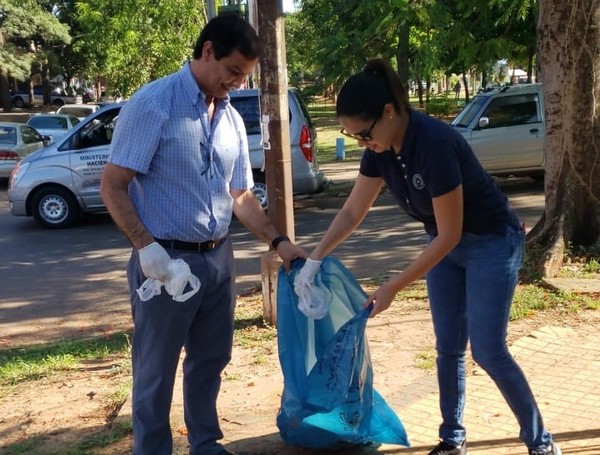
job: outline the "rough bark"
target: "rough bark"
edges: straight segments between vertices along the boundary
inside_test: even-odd
[[[600,234],[600,0],[540,0],[540,16],[538,26],[538,40],[544,91],[546,135],[544,147],[545,157],[545,185],[546,205],[544,215],[529,235],[528,248],[532,254],[533,263],[543,275],[550,276],[555,275],[561,265],[566,248],[589,247],[599,242]]]

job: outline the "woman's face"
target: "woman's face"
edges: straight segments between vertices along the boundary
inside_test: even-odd
[[[389,150],[392,144],[393,132],[390,121],[390,114],[387,113],[387,106],[380,118],[367,120],[358,117],[342,116],[337,119],[342,127],[341,133],[346,136],[356,140],[360,147],[367,147],[372,150],[379,153]]]

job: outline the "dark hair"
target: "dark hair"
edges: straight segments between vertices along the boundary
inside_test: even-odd
[[[193,53],[193,59],[199,59],[202,55],[202,51],[204,44],[208,41],[212,41],[216,60],[226,57],[236,50],[249,59],[254,59],[259,57],[260,53],[260,43],[256,32],[249,23],[238,15],[233,13],[222,13],[209,21],[202,31],[196,43]]]
[[[336,106],[336,112],[337,116],[357,117],[366,120],[374,120],[381,117],[385,104],[390,103],[394,106],[396,112],[400,113],[409,109],[407,93],[399,77],[388,62],[382,59],[369,60],[364,69],[350,77],[343,85],[338,95]]]

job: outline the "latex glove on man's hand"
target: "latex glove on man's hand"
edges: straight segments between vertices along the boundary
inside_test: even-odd
[[[298,295],[298,289],[312,285],[314,281],[314,277],[318,274],[322,261],[312,259],[308,258],[305,263],[297,274],[294,279],[294,287]]]
[[[155,241],[138,251],[140,264],[142,271],[147,278],[158,280],[164,283],[167,282],[170,275],[169,265],[171,258],[165,249]]]
[[[161,287],[164,285],[168,294],[172,296],[173,300],[179,302],[184,302],[197,293],[201,284],[198,278],[192,273],[188,264],[182,259],[172,259],[164,248],[159,244],[155,242],[139,250],[139,255],[140,265],[144,274],[147,278],[137,291],[139,296],[142,301],[148,301],[153,297],[161,294]]]

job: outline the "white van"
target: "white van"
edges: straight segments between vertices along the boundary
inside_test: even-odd
[[[101,175],[109,156],[111,140],[120,110],[124,103],[106,105],[88,117],[64,136],[51,145],[33,153],[19,162],[11,177],[8,192],[11,213],[16,216],[32,216],[46,228],[66,228],[75,224],[81,214],[106,211],[99,192]],[[311,193],[322,189],[325,181],[324,177],[316,168],[314,144],[315,138],[313,129],[295,96],[291,95],[290,105],[293,185],[295,193]],[[254,191],[262,205],[267,203],[263,169],[264,157],[260,143],[260,132],[256,132],[252,122],[259,120],[257,91],[238,91],[232,94],[232,104],[241,111],[247,126],[251,160],[257,184]]]

